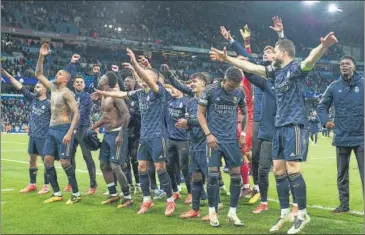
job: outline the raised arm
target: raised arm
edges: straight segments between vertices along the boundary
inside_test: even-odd
[[[63,144],[64,142],[66,144],[70,142],[72,135],[79,121],[80,117],[80,116],[77,103],[76,100],[71,91],[67,90],[63,95],[63,96],[73,115],[72,117],[71,124],[71,125],[68,131],[63,140]]]
[[[96,100],[103,96],[108,97],[110,97],[124,99],[128,97],[128,93],[127,92],[119,91],[103,91],[96,89],[94,93],[91,94],[91,98],[94,100]]]
[[[153,79],[146,71],[137,61],[134,53],[131,49],[127,48],[127,54],[130,58],[131,63],[140,77],[153,91],[153,92],[158,93],[160,88],[156,82]]]
[[[194,97],[194,93],[193,93],[191,88],[180,82],[178,80],[171,72],[169,69],[168,65],[164,64],[162,66],[161,64],[161,69],[165,78],[166,78],[170,81],[172,86],[173,86],[177,89],[186,94],[192,97],[193,95]]]
[[[45,43],[41,46],[40,51],[40,52],[36,67],[35,75],[38,80],[48,89],[50,89],[52,88],[52,84],[43,74],[43,63],[45,56],[49,54],[50,49],[48,44]]]
[[[251,73],[255,74],[264,78],[267,78],[266,73],[266,69],[264,66],[258,65],[255,64],[245,60],[241,60],[227,55],[226,49],[225,47],[223,51],[218,50],[214,48],[211,48],[210,53],[209,51],[210,57],[213,61],[217,61],[226,62],[243,70],[244,72]]]
[[[130,118],[131,116],[128,108],[124,100],[118,99],[114,99],[114,103],[116,108],[117,108],[120,115],[122,117],[121,122],[121,128],[117,138],[116,139],[116,143],[117,145],[121,145],[123,143],[123,139],[124,133],[127,128],[129,124]]]
[[[79,59],[80,59],[80,55],[76,54],[73,54],[70,62],[66,67],[66,71],[70,72],[71,78],[67,84],[67,87],[71,90],[73,90],[73,80],[72,78],[76,75],[77,71],[77,67],[76,64]]]
[[[322,36],[321,40],[321,44],[312,50],[306,59],[301,62],[301,69],[304,71],[309,71],[313,68],[315,64],[325,53],[328,49],[330,47],[336,43],[339,42],[334,34],[334,32],[331,32],[328,34],[323,38]]]
[[[22,90],[20,89],[24,86],[18,81],[10,74],[5,70],[2,68],[1,67],[1,72],[3,76],[5,76],[9,79],[11,83],[17,90]]]

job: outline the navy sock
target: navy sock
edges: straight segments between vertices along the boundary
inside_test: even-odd
[[[295,203],[298,203],[299,210],[302,210],[306,208],[306,185],[303,177],[301,173],[295,173],[289,175],[290,184],[292,187],[295,195],[295,199],[296,199]]]
[[[199,199],[203,200],[207,200],[207,196],[208,197],[204,187],[204,185],[202,181],[201,190],[201,198]]]
[[[173,197],[172,196],[173,194],[171,184],[171,180],[168,173],[167,173],[166,169],[165,169],[158,171],[158,177],[160,182],[160,186],[162,190],[166,193],[167,198]]]
[[[268,178],[268,174],[270,170],[271,169],[263,169],[259,168],[259,185],[261,200],[261,202],[267,202],[268,192],[269,182]]]
[[[30,184],[36,184],[36,180],[38,169],[39,168],[29,168]]]
[[[150,196],[150,180],[148,172],[139,172],[139,178],[141,187],[143,194],[143,196]]]
[[[177,168],[174,163],[168,163],[167,166],[167,171],[170,178],[171,184],[171,185],[173,192],[178,192],[177,181],[176,172],[174,171],[178,169]]]
[[[281,209],[284,209],[289,208],[289,180],[287,175],[285,174],[286,175],[276,176],[275,175],[277,186],[277,191]]]
[[[116,186],[114,182],[111,183],[107,185],[108,187],[109,195],[113,195],[117,194]]]
[[[202,191],[204,190],[203,187],[203,181],[201,180],[192,180],[192,209],[195,211],[199,211],[200,206],[200,202]]]
[[[71,165],[67,165],[69,166],[64,167],[64,169],[68,178],[68,180],[72,188],[72,192],[74,193],[78,193],[79,191],[77,181],[75,175],[75,170],[73,166]]]
[[[47,175],[46,170],[44,170],[44,184],[48,185],[50,183],[49,180],[49,179]]]
[[[290,192],[293,199],[293,203],[298,203],[296,197],[295,191],[291,181],[290,180],[289,178],[290,190]]]
[[[148,171],[151,187],[152,190],[158,189],[156,179],[156,174],[155,167],[153,162],[152,161],[149,165],[149,169]],[[142,183],[141,181],[140,183]]]
[[[230,195],[231,193],[230,200],[230,207],[237,207],[238,201],[239,201],[239,197],[241,189],[242,178],[240,174],[231,174],[230,179]]]
[[[47,167],[46,170],[47,175],[54,192],[60,192],[59,184],[58,183],[57,178],[57,174],[55,169],[54,166],[50,166],[52,167]]]
[[[217,209],[218,202],[217,202],[219,191],[219,186],[218,182],[219,174],[218,172],[209,172],[208,175],[208,185],[207,189],[208,197],[208,203],[209,207],[214,207]]]

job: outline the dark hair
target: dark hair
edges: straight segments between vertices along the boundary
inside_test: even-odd
[[[353,57],[349,55],[345,55],[341,57],[340,60],[341,61],[345,59],[348,59],[352,61],[356,68],[356,59]]]
[[[79,75],[75,75],[73,79],[73,82],[77,81],[75,80],[77,79],[81,79],[85,81],[85,80],[82,76],[82,75],[77,74]]]
[[[208,84],[208,80],[206,74],[207,73],[197,72],[197,73],[193,73],[191,76],[191,79],[195,79],[195,78],[200,80],[204,82],[206,86]]]
[[[294,45],[293,41],[286,39],[282,39],[278,41],[277,41],[275,45],[276,46],[278,46],[280,50],[287,52],[288,56],[292,57],[293,58],[295,57],[295,53],[296,53],[295,49],[295,45]]]
[[[231,81],[235,83],[240,83],[242,80],[243,74],[241,70],[235,67],[230,67],[226,70],[224,79],[227,80]]]
[[[114,88],[118,81],[117,75],[113,72],[112,71],[108,71],[105,75],[106,76],[108,80],[108,85],[111,87],[109,88]]]
[[[264,50],[262,51],[270,50],[275,51],[274,47],[270,46],[265,46]]]

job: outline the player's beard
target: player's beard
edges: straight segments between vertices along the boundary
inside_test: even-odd
[[[283,62],[279,59],[275,59],[273,62],[273,66],[276,68],[280,68],[282,63]]]
[[[36,96],[37,98],[41,96],[41,94],[37,91],[35,91],[34,94],[35,98]]]

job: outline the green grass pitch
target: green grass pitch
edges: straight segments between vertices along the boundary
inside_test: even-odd
[[[1,134],[1,229],[3,234],[26,234],[30,233],[43,234],[107,234],[135,233],[144,234],[211,234],[215,233],[226,234],[244,234],[267,233],[270,227],[275,221],[280,212],[277,201],[276,186],[271,172],[270,176],[269,203],[269,211],[258,216],[250,213],[257,205],[248,205],[247,200],[239,200],[238,215],[245,222],[245,227],[236,227],[226,223],[225,216],[228,212],[229,198],[222,196],[225,207],[220,214],[221,227],[214,228],[198,219],[182,220],[178,218],[179,214],[190,208],[181,202],[177,202],[177,208],[173,217],[168,218],[164,216],[165,200],[155,201],[155,205],[150,212],[144,215],[135,215],[141,200],[141,195],[134,196],[135,203],[131,208],[117,209],[115,205],[100,205],[105,198],[102,194],[107,190],[99,169],[97,177],[99,187],[96,194],[91,196],[86,195],[89,181],[87,170],[79,148],[77,155],[77,178],[83,198],[82,203],[66,206],[65,201],[52,204],[42,203],[51,195],[38,196],[35,192],[26,195],[19,193],[20,189],[26,186],[29,180],[28,169],[27,142],[29,138],[25,135],[17,135]],[[308,205],[308,211],[311,217],[311,222],[302,233],[311,234],[364,234],[363,202],[361,190],[361,184],[356,161],[353,155],[351,160],[350,173],[350,208],[353,213],[334,216],[328,208],[335,208],[338,204],[338,197],[336,183],[336,169],[335,148],[331,146],[331,139],[319,138],[319,145],[310,147],[308,162],[303,165],[303,173],[307,185]],[[62,190],[66,184],[66,176],[62,169],[57,169],[59,182]],[[43,182],[43,167],[39,166],[39,171],[37,180],[39,189]],[[93,155],[98,169],[98,153],[94,151]],[[224,173],[226,186],[229,187],[229,177]],[[281,232],[285,234],[291,225],[287,225]],[[66,201],[72,193],[64,193]],[[202,207],[204,216],[207,212],[207,207]],[[61,166],[57,162],[55,166]]]

